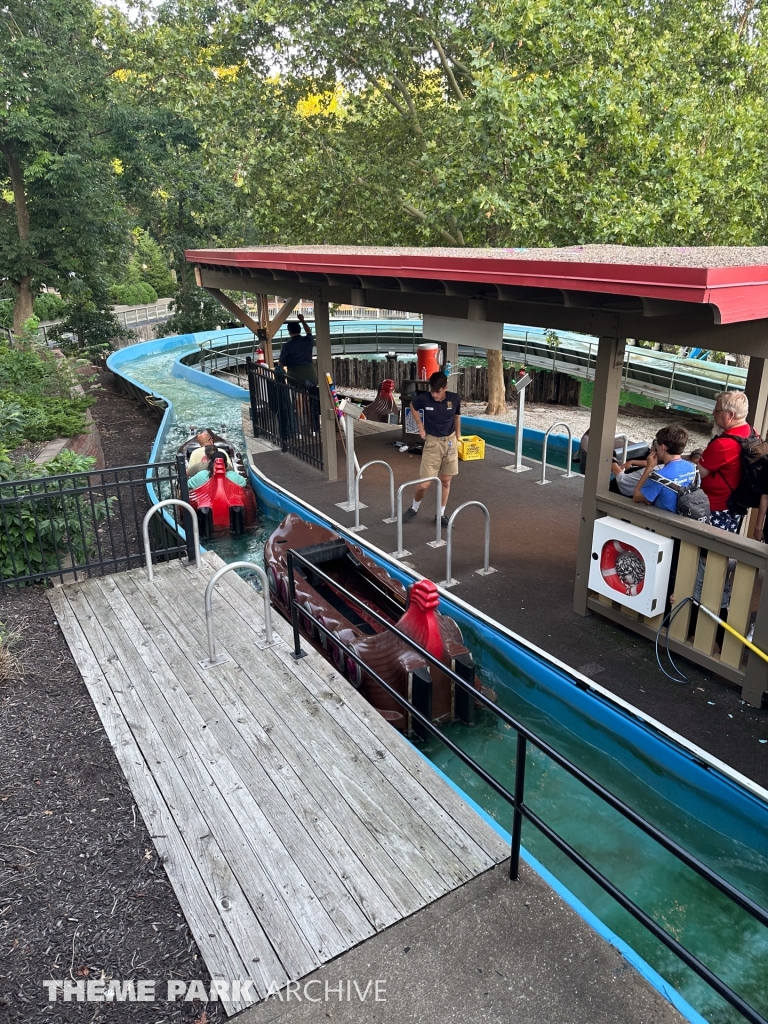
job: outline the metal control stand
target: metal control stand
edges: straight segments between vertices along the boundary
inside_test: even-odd
[[[524,431],[525,388],[531,383],[532,378],[527,373],[515,382],[515,387],[517,395],[517,415],[515,449],[515,464],[503,468],[511,472],[518,473],[528,471],[531,467],[522,465]]]
[[[354,451],[354,419],[359,419],[362,412],[362,408],[349,401],[342,401],[340,407],[344,415],[343,420],[346,441],[347,501],[339,502],[335,505],[345,511],[355,511],[356,506],[355,497],[355,480],[360,468]],[[358,508],[366,508],[366,504],[360,504]]]

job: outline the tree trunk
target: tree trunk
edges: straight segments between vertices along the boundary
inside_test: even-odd
[[[485,415],[499,415],[504,413],[506,408],[505,401],[505,391],[503,375],[503,358],[501,350],[489,349],[487,353],[488,388],[488,403],[485,411]]]
[[[740,368],[745,368],[746,370],[749,366],[749,361],[750,357],[746,354],[736,353],[735,356],[735,365]]]
[[[29,215],[26,199],[23,171],[18,159],[11,148],[3,148],[7,163],[13,190],[18,234],[23,255],[28,256],[30,234]],[[19,333],[25,321],[33,315],[32,275],[22,273],[17,280],[10,281],[16,294],[14,309],[14,332]]]
[[[33,297],[31,285],[32,277],[26,274],[20,281],[10,281],[15,293],[15,298],[13,318],[13,329],[15,334],[20,334],[25,322],[34,315]]]

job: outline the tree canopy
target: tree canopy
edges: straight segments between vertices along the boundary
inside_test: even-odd
[[[17,325],[31,313],[32,301],[43,283],[78,297],[84,309],[104,309],[111,285],[169,283],[175,270],[177,313],[188,326],[211,319],[182,257],[186,247],[267,242],[524,246],[611,242],[646,245],[765,244],[768,73],[765,0],[240,0],[175,0],[120,9],[87,0],[9,0],[0,15],[0,90],[0,276],[14,288]]]

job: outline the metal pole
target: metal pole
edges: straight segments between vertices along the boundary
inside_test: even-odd
[[[623,433],[615,435],[624,439],[624,443],[622,453],[622,465],[627,462],[628,450],[628,434]]]
[[[196,513],[193,507],[180,499],[170,498],[154,504],[145,515],[142,524],[142,531],[147,577],[147,582],[151,582],[155,579],[151,557],[149,534],[149,521],[156,511],[171,504],[181,506],[191,513],[194,539],[196,566],[197,570],[201,568],[199,530]]]
[[[388,523],[394,523],[397,521],[395,511],[394,472],[389,463],[383,460],[372,460],[359,469],[355,478],[355,523],[354,527],[350,528],[350,532],[360,532],[367,528],[360,525],[359,516],[360,508],[366,506],[361,506],[359,500],[360,483],[363,474],[366,469],[374,465],[383,465],[387,468],[389,475],[390,499],[390,517],[381,521]]]
[[[522,822],[523,818],[522,809],[524,794],[526,751],[527,743],[526,738],[519,732],[517,736],[515,775],[514,802],[510,868],[510,880],[517,880],[519,876],[519,868]]]
[[[447,531],[446,572],[446,578],[438,585],[447,588],[458,585],[459,581],[452,578],[451,574],[452,562],[452,537],[453,525],[456,518],[466,507],[476,506],[483,510],[485,520],[484,541],[484,567],[476,572],[481,575],[489,575],[498,571],[489,565],[490,545],[490,512],[484,504],[475,500],[470,500],[461,505],[450,515]]]
[[[228,657],[225,653],[217,657],[215,651],[215,641],[213,629],[213,620],[212,601],[213,591],[218,581],[225,573],[238,568],[247,568],[255,572],[259,577],[261,583],[264,603],[265,643],[257,643],[261,649],[272,646],[280,640],[273,637],[271,620],[271,606],[269,594],[269,583],[265,572],[261,567],[251,562],[243,561],[237,561],[226,565],[218,569],[207,585],[204,598],[208,647],[208,659],[200,661],[201,667],[206,668],[228,661]]]
[[[674,377],[677,361],[673,361],[668,394],[667,407],[668,409],[672,403],[672,395],[673,389]]]
[[[432,547],[442,547],[447,543],[441,539],[441,515],[440,510],[442,506],[442,484],[438,477],[434,476],[407,481],[398,488],[397,497],[397,550],[391,553],[394,558],[401,558],[411,554],[409,550],[404,549],[402,532],[403,520],[403,503],[402,499],[404,488],[411,486],[433,481],[437,482],[436,540],[426,543]]]
[[[189,504],[189,491],[185,456],[181,451],[177,456],[178,493],[183,502]],[[182,521],[187,543],[187,556],[190,562],[195,557],[195,553],[193,541],[191,535],[193,530],[191,523],[196,516],[190,516],[186,509],[182,509]]]
[[[302,651],[299,627],[299,619],[295,589],[294,566],[293,552],[290,549],[287,554],[288,587],[289,601],[289,607],[293,631],[294,647],[294,651],[290,654],[294,660],[298,660],[306,656],[306,652]]]
[[[568,440],[567,445],[567,472],[562,475],[569,478],[573,476],[571,467],[572,453],[572,432],[570,426],[563,421],[558,421],[549,428],[544,437],[542,457],[542,470],[541,479],[536,483],[543,485],[550,483],[546,478],[548,442],[550,435],[555,428],[562,425],[567,431]]]

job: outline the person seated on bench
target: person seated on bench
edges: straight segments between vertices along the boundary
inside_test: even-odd
[[[651,505],[676,514],[678,495],[675,490],[650,478],[653,473],[681,487],[688,487],[694,482],[697,472],[696,465],[682,458],[682,454],[688,441],[688,431],[679,426],[669,426],[662,429],[657,433],[646,461],[646,466],[636,485],[633,497],[634,502]]]
[[[187,474],[188,478],[199,472],[202,469],[207,469],[206,447],[214,444],[212,431],[204,428],[197,434],[196,438],[200,447],[193,450],[187,463]],[[225,458],[228,470],[233,469],[232,462],[228,454],[222,451],[221,455]]]
[[[217,459],[225,459],[226,453],[212,444],[208,444],[205,449],[206,464],[203,468],[188,479],[188,486],[191,491],[203,485],[213,476],[214,472],[215,463]],[[228,470],[226,474],[227,479],[241,487],[245,488],[247,485],[247,480],[239,474],[232,470]]]

